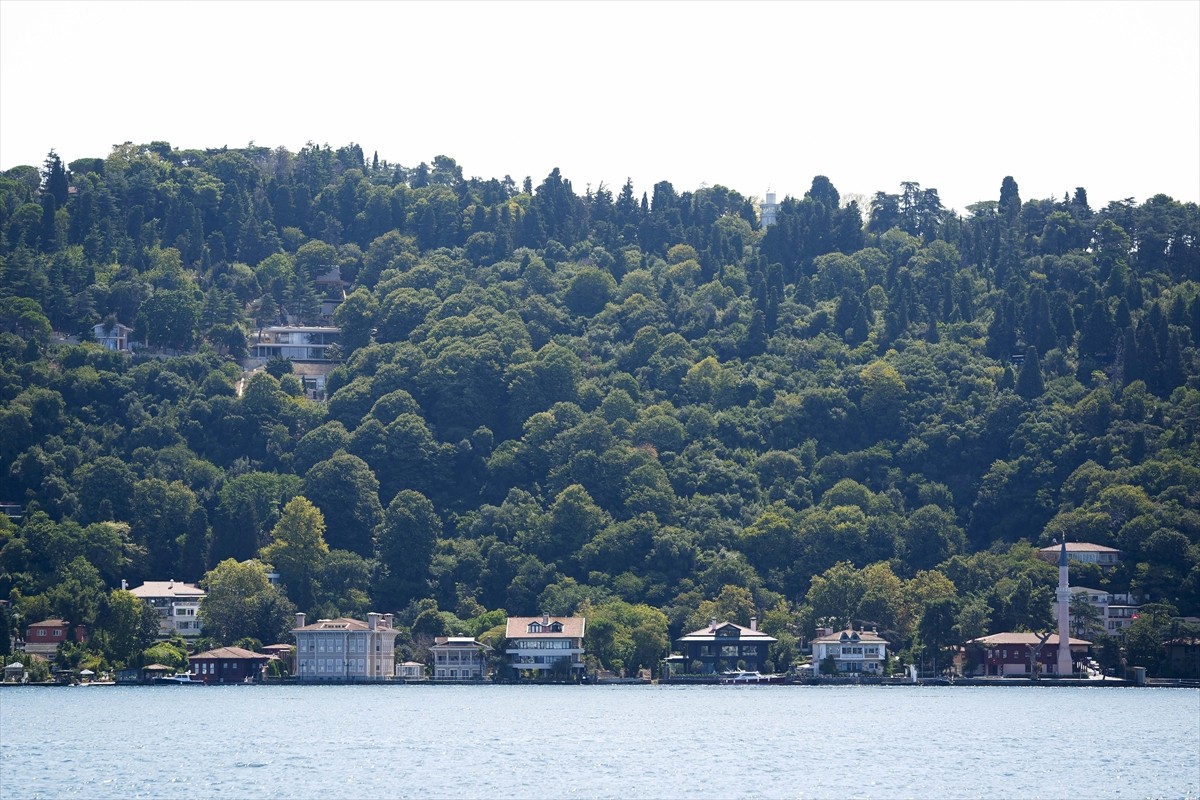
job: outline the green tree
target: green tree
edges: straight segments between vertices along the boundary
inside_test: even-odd
[[[314,602],[315,580],[330,552],[324,538],[325,522],[321,511],[303,496],[297,496],[289,500],[271,533],[272,542],[260,550],[259,558],[276,569],[291,598],[300,608],[311,609]]]
[[[343,351],[347,357],[355,351],[366,346],[370,343],[379,310],[378,304],[373,295],[364,288],[360,287],[349,295],[334,313],[333,321],[341,330]]]
[[[56,614],[73,625],[82,625],[90,628],[94,626],[102,608],[106,595],[104,584],[98,571],[83,556],[77,556],[55,573],[55,583],[47,594],[50,604]]]
[[[200,320],[201,303],[194,288],[172,290],[158,290],[145,299],[139,308],[135,328],[151,344],[183,350],[191,347],[197,337]]]
[[[158,611],[127,591],[118,589],[108,595],[98,623],[103,633],[105,656],[116,665],[131,665],[145,649],[154,643],[160,629],[160,617]]]
[[[1041,396],[1045,390],[1040,361],[1037,349],[1031,345],[1026,351],[1024,360],[1018,373],[1016,384],[1016,393],[1027,400]]]
[[[380,607],[398,609],[426,594],[435,544],[443,528],[432,503],[423,495],[413,490],[402,490],[392,500],[375,532],[380,570],[376,585],[376,597]]]
[[[313,466],[304,476],[303,493],[323,514],[326,522],[330,547],[348,550],[369,558],[374,552],[373,533],[384,515],[379,499],[379,482],[370,468],[361,458],[340,451],[329,459]]]
[[[287,638],[294,621],[295,607],[279,589],[270,583],[265,567],[258,561],[239,562],[233,559],[227,559],[218,564],[201,579],[200,585],[207,593],[201,602],[200,617],[204,635],[227,645],[246,636],[265,642],[278,642]]]
[[[591,316],[600,312],[614,296],[616,292],[616,282],[610,274],[594,267],[582,268],[573,278],[564,296],[564,302],[573,313],[583,316]]]

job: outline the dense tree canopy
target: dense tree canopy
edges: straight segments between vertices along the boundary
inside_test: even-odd
[[[324,614],[396,611],[404,623],[456,628],[487,613],[591,610],[602,623],[597,653],[608,666],[652,665],[665,640],[712,613],[746,623],[750,612],[773,622],[781,664],[821,620],[872,622],[914,652],[939,649],[985,630],[1044,627],[1054,578],[1031,549],[1063,536],[1121,548],[1120,567],[1081,575],[1097,588],[1141,593],[1189,615],[1200,611],[1200,209],[1162,195],[1090,208],[1083,188],[1056,199],[1022,199],[1013,176],[997,176],[998,194],[956,214],[916,181],[878,192],[861,208],[820,175],[802,197],[782,200],[775,225],[761,229],[753,200],[720,185],[681,192],[664,180],[639,198],[632,187],[577,190],[556,168],[542,182],[469,177],[447,156],[412,169],[364,158],[361,146],[182,150],[155,143],[117,146],[110,155],[0,174],[0,500],[24,508],[22,522],[0,526],[0,594],[25,616],[46,611],[89,623],[138,616],[125,598],[104,599],[122,578],[205,580],[216,596],[206,607],[206,633],[220,640],[285,637],[291,605]],[[328,403],[308,399],[286,361],[246,376],[237,362],[257,327],[319,319],[323,277],[335,268],[350,285],[333,319],[343,327],[342,362],[328,377]],[[138,353],[114,353],[89,342],[94,324],[131,326]],[[283,596],[237,565],[262,553],[283,575]],[[139,646],[137,636],[112,640],[123,661]]]

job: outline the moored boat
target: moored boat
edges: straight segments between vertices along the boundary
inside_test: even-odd
[[[167,676],[154,677],[151,681],[151,685],[171,685],[194,686],[201,686],[205,685],[203,681],[195,679],[190,673],[184,673]]]

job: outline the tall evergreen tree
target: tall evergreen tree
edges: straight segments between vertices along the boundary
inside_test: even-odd
[[[1028,400],[1041,396],[1045,389],[1037,347],[1029,346],[1025,353],[1025,357],[1018,374],[1015,387],[1017,394]]]

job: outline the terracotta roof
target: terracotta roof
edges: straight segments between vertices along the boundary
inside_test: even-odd
[[[242,648],[234,647],[223,647],[193,655],[188,658],[193,660],[200,659],[244,659],[267,660],[271,657],[266,654],[259,653]]]
[[[1041,641],[1041,637],[1037,634],[1029,632],[1001,632],[971,640],[969,643],[993,647],[1007,645],[1036,645]],[[1090,641],[1069,637],[1068,641],[1069,645],[1077,645],[1081,646],[1092,645]],[[1059,642],[1058,634],[1051,634],[1044,644],[1057,646]]]
[[[881,637],[875,631],[869,631],[855,630],[851,628],[847,629],[830,634],[830,635],[814,638],[811,643],[835,643],[845,641],[857,641],[867,643],[880,643],[889,644],[889,642]]]
[[[205,596],[206,592],[195,585],[174,581],[146,581],[141,586],[128,590],[135,596],[141,598],[153,598],[166,597],[199,599]]]
[[[1121,551],[1118,549],[1093,543],[1081,542],[1066,542],[1066,549],[1068,553],[1077,552],[1109,552],[1116,553]],[[1061,545],[1055,544],[1039,549],[1044,553],[1052,553],[1056,554],[1060,552]]]
[[[50,626],[65,626],[69,624],[62,619],[52,618],[34,623],[30,623],[27,627]]]
[[[559,632],[546,631],[537,633],[529,633],[528,626],[535,622],[542,624],[544,616],[535,617],[508,617],[506,627],[506,638],[527,638],[531,637],[556,638],[568,637],[573,638],[583,638],[587,619],[583,617],[548,617],[548,624],[561,623],[563,631]]]
[[[773,637],[769,636],[765,632],[738,625],[727,621],[718,622],[715,626],[710,625],[682,636],[676,641],[683,642],[713,641],[718,639],[736,638],[740,640],[750,640],[767,643],[772,643],[778,641]],[[735,636],[718,636],[718,631],[731,629],[735,629]]]

